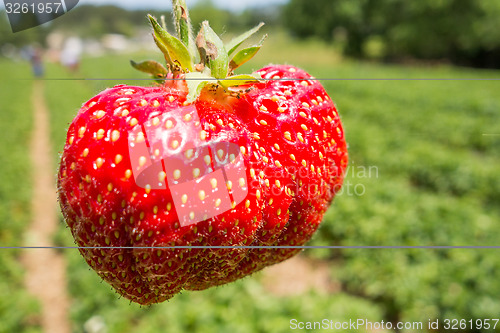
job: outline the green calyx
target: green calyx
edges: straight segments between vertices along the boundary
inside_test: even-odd
[[[202,24],[200,30],[195,40],[193,33],[185,0],[172,0],[173,6],[173,14],[177,36],[173,36],[167,31],[164,22],[161,26],[153,16],[148,15],[153,31],[153,37],[156,44],[163,54],[167,65],[166,67],[159,63],[151,60],[138,63],[131,61],[132,67],[152,75],[157,82],[163,81],[166,77],[182,78],[186,79],[188,90],[187,102],[193,102],[199,95],[203,87],[209,84],[218,84],[226,90],[231,88],[259,82],[260,77],[248,74],[234,75],[234,70],[248,61],[259,51],[266,36],[264,36],[259,44],[237,51],[238,47],[262,27],[263,23],[235,38],[226,45],[222,41],[205,20]]]

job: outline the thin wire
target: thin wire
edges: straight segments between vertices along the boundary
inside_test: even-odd
[[[0,246],[0,249],[500,249],[500,246],[151,246],[147,247],[139,246],[122,246],[118,247],[110,246],[97,246],[93,247],[77,246]],[[500,81],[500,78],[264,78],[259,80],[274,81],[370,81]],[[151,78],[43,78],[40,80],[51,81],[118,81],[122,80],[151,81]],[[157,80],[167,81],[188,80],[201,80],[198,78],[166,78]],[[205,78],[202,80],[209,80],[218,81],[215,78]],[[482,134],[485,135],[500,135],[498,134]],[[224,80],[233,80],[233,78],[227,78]],[[19,79],[22,80],[33,80],[31,79]],[[234,80],[239,80],[235,77]]]
[[[500,81],[500,78],[263,78],[258,80],[269,81],[337,81]],[[39,78],[39,80],[50,81],[149,81],[153,80],[162,81],[187,81],[191,80],[216,81],[219,79],[213,78],[166,78],[162,79],[144,78]],[[223,80],[240,80],[242,79],[228,77]],[[20,78],[17,80],[32,80],[32,78]]]
[[[181,246],[0,246],[0,249],[500,249],[500,246],[491,245],[427,245],[415,245],[401,246],[397,245],[393,246],[387,245],[369,245],[365,246],[361,245],[355,245],[351,246],[347,245],[310,245],[296,246],[290,245],[276,246],[272,245],[266,246],[212,246],[194,246],[183,245]]]

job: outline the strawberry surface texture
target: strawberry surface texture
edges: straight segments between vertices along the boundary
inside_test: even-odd
[[[119,85],[105,90],[84,103],[69,127],[58,174],[58,194],[62,213],[83,258],[98,275],[127,299],[145,305],[165,301],[183,290],[200,290],[229,283],[296,255],[317,230],[326,211],[341,187],[348,158],[343,128],[336,107],[318,80],[301,69],[286,65],[270,65],[251,74],[233,74],[236,69],[258,51],[261,44],[235,52],[239,45],[260,28],[262,24],[224,45],[206,22],[202,23],[195,46],[184,1],[173,0],[173,9],[179,39],[171,35],[150,15],[154,40],[164,54],[167,67],[153,61],[131,64],[136,68],[151,75],[160,84],[150,87]]]
[[[305,244],[317,229],[325,212],[342,183],[342,176],[347,164],[347,153],[343,130],[336,108],[320,83],[300,69],[289,66],[269,66],[258,71],[266,81],[239,96],[218,95],[218,91],[208,91],[193,104],[187,104],[182,80],[156,87],[117,86],[104,91],[85,103],[70,126],[59,170],[59,195],[62,211],[84,258],[93,269],[122,295],[141,304],[160,302],[171,297],[183,289],[199,290],[233,281],[295,255],[300,249],[264,248],[217,248],[221,246],[299,246]],[[143,134],[130,139],[134,128],[147,122],[158,128],[165,138],[152,138],[151,144],[162,150],[186,156],[185,165],[173,170],[171,184],[190,183],[187,179],[178,177],[179,171],[194,173],[193,180],[206,178],[213,183],[221,180],[210,176],[232,158],[230,150],[209,145],[198,150],[189,144],[203,142],[231,142],[239,148],[234,154],[243,160],[239,168],[240,177],[235,181],[224,178],[212,189],[195,191],[191,185],[181,194],[181,205],[177,206],[169,187],[152,189],[147,184],[143,187],[137,185],[132,170],[138,163],[131,161],[129,141],[147,141]],[[199,201],[200,205],[211,196],[212,208],[216,209],[221,198],[214,198],[222,187],[231,193],[237,188],[246,188],[246,196],[239,203],[231,202],[232,207],[211,218],[183,226],[179,223],[182,206],[193,206],[192,201]],[[203,160],[208,167],[203,173],[188,163],[206,150]],[[183,124],[197,121],[194,111],[199,115],[199,131],[191,131]],[[165,166],[155,175],[159,183],[167,179]],[[212,246],[216,248],[163,248],[171,246]]]

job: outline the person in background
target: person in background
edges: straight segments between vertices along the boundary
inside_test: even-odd
[[[29,58],[34,76],[37,78],[43,77],[44,73],[43,58],[43,51],[41,47],[42,46],[36,45],[32,47],[30,47],[29,54]]]
[[[62,51],[60,60],[63,66],[67,67],[70,71],[74,73],[78,71],[80,62],[80,58],[83,48],[82,43],[80,39],[75,37],[71,37],[66,40]]]

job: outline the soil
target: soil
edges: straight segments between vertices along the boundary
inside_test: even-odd
[[[51,152],[49,117],[43,93],[43,81],[35,81],[32,99],[34,118],[31,151],[33,187],[31,210],[32,216],[32,221],[25,237],[24,246],[53,246],[52,236],[58,227],[56,186],[55,185],[55,170],[52,164],[53,156]],[[68,315],[70,302],[66,286],[66,267],[64,257],[53,248],[43,249],[24,249],[22,260],[26,270],[25,281],[28,291],[38,298],[41,308],[41,314],[40,323],[45,333],[71,333],[71,327]]]
[[[340,291],[340,284],[331,279],[331,269],[327,262],[323,262],[309,259],[302,255],[298,255],[278,264],[264,269],[262,273],[262,282],[267,291],[277,296],[289,296],[300,295],[312,290],[322,293],[334,293]]]

